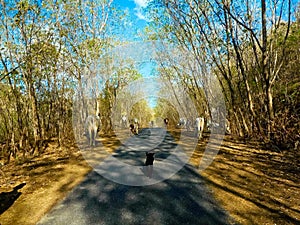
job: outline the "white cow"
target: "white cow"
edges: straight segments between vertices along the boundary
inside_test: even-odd
[[[85,123],[85,132],[88,139],[88,142],[90,146],[95,146],[95,140],[97,135],[98,125],[98,118],[95,117],[97,116],[91,116],[91,115],[87,117]]]
[[[195,136],[199,138],[199,139],[203,137],[202,136],[204,128],[204,118],[202,117],[197,117],[195,121]]]
[[[186,122],[186,126],[185,124],[187,131],[189,131],[193,130],[193,123],[191,119],[187,119]]]
[[[121,124],[122,128],[126,128],[127,126],[127,118],[124,114],[121,119]]]
[[[137,118],[135,118],[134,121],[134,128],[137,134],[139,133],[139,130],[140,126],[139,122]]]
[[[227,134],[231,134],[230,123],[228,119],[226,119],[225,124],[225,133]]]
[[[209,130],[210,132],[214,129],[218,128],[220,126],[219,123],[213,122],[209,119],[208,118],[207,125],[208,132]]]
[[[225,120],[225,125],[221,126],[222,124],[223,123],[211,122],[211,120],[208,120],[207,125],[208,130],[211,132],[214,130],[214,132],[223,132],[223,129],[226,129],[224,130],[226,134],[231,134],[230,123],[228,119]]]

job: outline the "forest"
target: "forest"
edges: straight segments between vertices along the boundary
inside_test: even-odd
[[[182,87],[195,104],[198,114],[210,118],[212,107],[218,107],[217,95],[223,95],[226,109],[226,118],[230,123],[231,135],[246,139],[255,139],[272,146],[275,150],[286,149],[296,152],[299,148],[300,127],[299,118],[300,93],[299,58],[300,16],[299,5],[290,0],[272,1],[195,1],[150,1],[145,11],[149,22],[140,37],[142,41],[161,41],[172,47],[168,54],[163,54],[164,50],[157,48],[157,73],[161,80],[170,83],[173,88]],[[102,132],[107,133],[113,132],[112,112],[120,117],[123,112],[130,114],[125,105],[116,106],[117,99],[124,86],[142,77],[134,60],[111,54],[112,50],[129,42],[119,35],[126,27],[128,20],[126,13],[118,9],[111,0],[80,2],[82,1],[7,1],[3,0],[0,7],[1,13],[1,40],[0,89],[1,101],[0,127],[1,163],[9,163],[11,158],[15,159],[42,152],[49,140],[55,139],[60,145],[64,145],[64,139],[74,139],[72,117],[76,103],[81,105],[80,119],[84,120],[87,114],[101,113]],[[154,112],[163,118],[168,116],[175,124],[178,117],[175,110],[160,98]],[[145,100],[134,106],[139,117],[149,121],[151,117],[149,106]],[[177,54],[187,54],[183,57],[172,57]],[[222,93],[214,91],[219,87]],[[129,99],[135,98],[127,93]]]

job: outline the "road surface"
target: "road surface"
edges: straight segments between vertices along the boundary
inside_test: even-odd
[[[217,203],[212,196],[198,172],[190,165],[186,164],[179,171],[169,178],[150,185],[140,186],[135,186],[127,185],[112,181],[94,171],[87,175],[84,181],[70,192],[68,196],[57,205],[46,215],[41,220],[37,225],[90,225],[94,224],[113,225],[162,225],[201,224],[205,225],[214,224],[218,225],[229,224],[233,224],[232,220],[225,211]],[[129,145],[124,144],[114,153],[113,157],[124,162],[124,163],[142,167],[144,161],[145,142],[147,142],[147,132],[139,137],[132,137],[129,142],[131,147],[126,150]],[[154,163],[154,178],[147,178],[140,169],[142,179],[155,179],[155,169],[157,164],[163,164],[165,158],[173,152],[177,145],[170,134],[166,133],[164,140],[160,144],[155,146],[157,154]],[[144,151],[137,151],[138,147],[133,145],[132,138],[142,138],[142,141],[134,141],[138,145],[144,143],[141,147]]]

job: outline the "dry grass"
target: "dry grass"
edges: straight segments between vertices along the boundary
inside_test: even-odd
[[[238,141],[235,141],[226,137],[221,148],[213,163],[205,170],[200,173],[213,191],[216,198],[220,203],[238,223],[243,224],[300,224],[300,159],[298,154],[285,151],[281,152],[275,152],[270,149],[264,149],[255,142],[245,144]],[[203,152],[203,148],[198,148],[194,153],[190,161],[196,166],[199,162],[199,157],[202,157]]]
[[[22,163],[16,161],[2,167],[3,173],[0,178],[0,193],[2,194],[0,206],[1,206],[1,211],[5,210],[3,214],[0,215],[0,225],[27,225],[36,224],[45,213],[47,212],[75,186],[80,183],[83,178],[91,169],[84,160],[76,147],[71,145],[63,148],[58,148],[56,144],[52,142],[43,155],[33,157]],[[22,183],[27,183],[24,187],[17,191],[21,194],[13,191],[13,188]],[[10,205],[12,205],[6,210],[5,209]]]

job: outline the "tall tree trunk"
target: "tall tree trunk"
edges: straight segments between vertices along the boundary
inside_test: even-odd
[[[274,118],[274,112],[273,105],[272,92],[270,80],[270,74],[268,73],[267,64],[267,32],[266,11],[266,2],[265,0],[261,0],[261,10],[262,30],[262,45],[261,52],[262,50],[261,68],[261,72],[263,79],[264,77],[265,85],[265,95],[267,110],[267,141],[271,140],[270,139],[270,136],[273,129],[272,129]]]
[[[40,146],[41,136],[39,118],[37,106],[37,100],[35,94],[33,85],[31,77],[29,77],[31,73],[30,70],[27,74],[27,72],[24,72],[24,78],[28,91],[29,102],[30,108],[30,116],[32,127],[34,139],[34,146],[32,150],[31,154],[35,154],[34,153],[37,148],[38,150]]]

